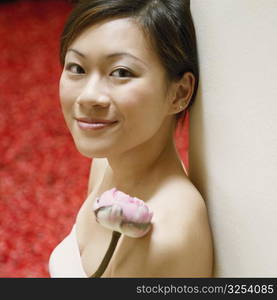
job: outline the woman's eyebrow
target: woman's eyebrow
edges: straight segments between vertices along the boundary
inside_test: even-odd
[[[129,53],[125,52],[114,52],[116,53],[112,53],[105,56],[107,58],[111,58],[119,56],[128,56],[134,59],[139,61],[145,65],[146,66],[147,66],[144,61],[133,55]],[[69,48],[67,52],[70,52],[71,51],[75,53],[83,58],[87,58],[85,57],[87,56],[77,50],[72,48]]]
[[[70,48],[66,51],[69,52],[71,51],[84,58],[86,57],[84,54],[72,48]]]
[[[134,59],[139,61],[145,65],[146,65],[144,61],[133,55],[129,53],[125,52],[116,52],[111,54],[110,54],[105,57],[107,58],[111,58],[119,56],[128,56]]]

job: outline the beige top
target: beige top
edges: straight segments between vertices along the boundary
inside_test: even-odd
[[[77,240],[76,231],[76,224],[74,224],[71,231],[56,247],[52,252],[49,259],[49,265],[48,265],[50,277],[53,278],[59,277],[66,278],[88,278],[83,268],[81,258],[80,252]]]

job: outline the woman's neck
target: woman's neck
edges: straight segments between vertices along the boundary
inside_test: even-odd
[[[149,151],[142,151],[138,148],[137,155],[128,153],[116,158],[108,158],[108,165],[104,177],[105,182],[114,187],[126,193],[137,189],[138,187],[142,187],[151,184],[151,180],[156,180],[161,177],[165,176],[167,172],[169,173],[178,168],[183,170],[182,164],[179,158],[173,140],[172,143],[167,144],[164,148],[160,149],[150,148]]]

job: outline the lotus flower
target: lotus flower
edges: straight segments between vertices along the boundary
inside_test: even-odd
[[[132,197],[120,191],[115,188],[109,190],[104,192],[101,196],[97,198],[93,206],[93,210],[95,214],[97,222],[98,222],[105,227],[112,230],[126,235],[130,237],[138,238],[143,236],[147,234],[151,227],[151,221],[153,214],[149,209],[147,205],[141,200],[135,197]]]

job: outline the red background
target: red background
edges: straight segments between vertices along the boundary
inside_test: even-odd
[[[65,0],[20,0],[0,4],[0,154],[0,277],[49,277],[48,268],[48,262],[49,256],[54,247],[69,233],[81,204],[86,197],[90,160],[82,156],[76,149],[63,119],[58,96],[58,85],[61,69],[58,58],[59,38],[65,21],[71,9],[71,4]],[[176,131],[176,144],[184,164],[188,169],[188,132],[189,118],[187,118],[184,129]]]

